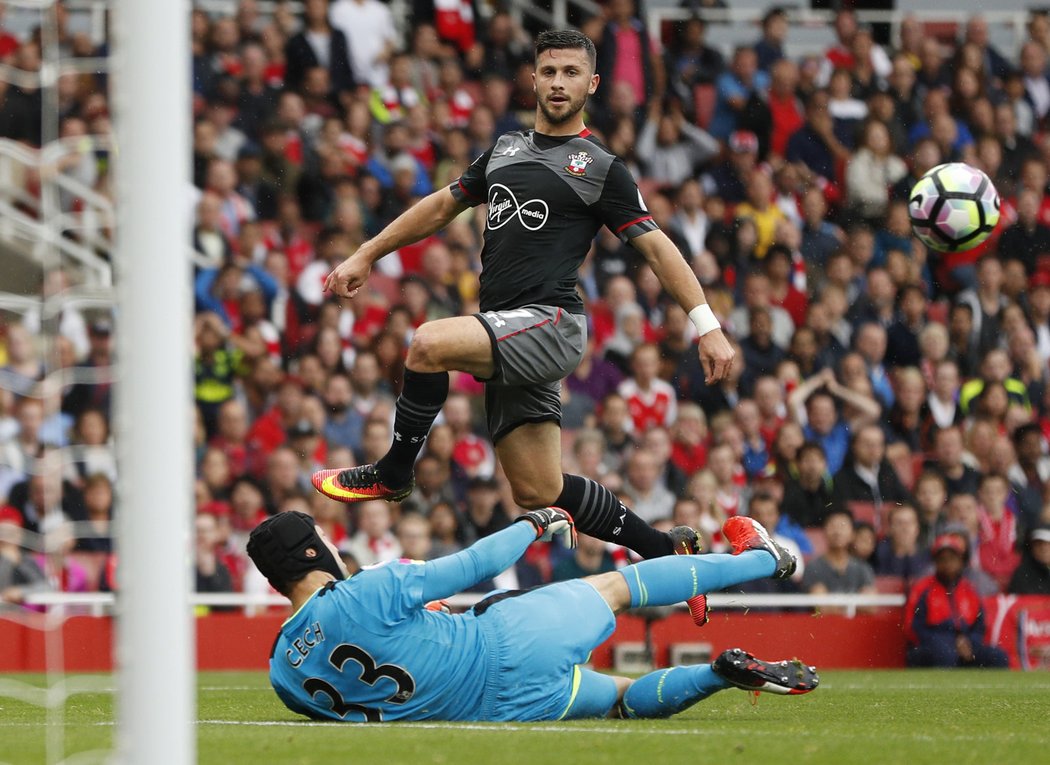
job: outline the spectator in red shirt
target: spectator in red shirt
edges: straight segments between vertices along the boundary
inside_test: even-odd
[[[977,494],[980,507],[978,513],[978,555],[981,568],[995,579],[1001,590],[1005,590],[1014,571],[1019,563],[1017,522],[1014,513],[1005,505],[1010,494],[1010,484],[1002,475],[988,474],[981,477]]]
[[[717,482],[715,501],[724,518],[747,514],[750,491],[747,485],[747,476],[741,463],[734,452],[733,447],[726,443],[722,443],[709,449],[708,466]]]
[[[670,427],[677,415],[677,399],[673,386],[657,377],[660,362],[658,346],[647,343],[636,348],[631,356],[631,364],[632,376],[620,383],[619,392],[627,402],[635,433],[643,433],[649,428],[655,426]]]
[[[230,540],[231,547],[243,556],[250,531],[267,517],[264,494],[257,483],[252,478],[242,477],[235,482],[232,488],[230,496],[231,515],[230,520],[231,529]]]
[[[492,478],[495,468],[495,455],[489,441],[478,436],[473,430],[473,422],[470,399],[463,394],[453,393],[448,398],[443,408],[444,421],[452,429],[454,444],[452,459],[463,468],[469,477]]]
[[[249,472],[255,463],[253,459],[252,449],[248,442],[249,421],[247,411],[242,403],[236,399],[230,399],[219,406],[217,432],[209,442],[209,446],[220,451],[227,456],[229,471],[233,478],[238,478]]]
[[[707,419],[702,409],[694,402],[684,402],[678,408],[678,414],[672,429],[672,449],[671,460],[685,475],[690,475],[704,467],[707,462]]]
[[[917,667],[1007,667],[1007,657],[1002,650],[985,642],[985,620],[980,597],[974,588],[962,575],[968,550],[966,542],[956,534],[943,534],[934,541],[932,551],[935,570],[934,574],[919,581],[911,591],[904,613],[904,630],[908,641],[907,664]]]
[[[786,409],[784,402],[783,385],[773,376],[758,377],[755,382],[752,394],[758,407],[760,419],[760,432],[770,450],[776,435],[785,419]]]
[[[256,420],[248,433],[248,444],[261,457],[266,457],[278,446],[286,442],[288,430],[301,418],[304,395],[301,381],[290,375],[284,378],[278,389],[276,403]],[[263,468],[260,464],[256,469],[257,474]]]
[[[785,157],[788,140],[805,122],[803,106],[797,95],[799,73],[797,64],[790,59],[783,58],[776,61],[771,68],[771,82],[768,97],[772,121],[772,130],[770,140],[770,152],[777,157]]]

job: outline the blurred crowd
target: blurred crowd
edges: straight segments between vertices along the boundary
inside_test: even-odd
[[[590,320],[586,357],[562,387],[566,469],[605,484],[651,524],[698,527],[708,550],[724,550],[720,523],[738,513],[757,517],[805,562],[793,581],[756,583],[749,592],[904,592],[932,572],[935,557],[958,551],[975,593],[1050,593],[1050,195],[1050,15],[1033,11],[1019,51],[998,51],[979,16],[932,28],[909,16],[885,45],[848,10],[837,12],[823,53],[789,58],[791,10],[770,8],[750,44],[726,51],[703,14],[650,30],[632,0],[606,0],[599,15],[579,22],[597,46],[601,86],[588,107],[588,126],[631,167],[654,218],[693,267],[738,353],[728,380],[705,386],[692,325],[635,251],[603,229],[579,277]],[[470,2],[415,2],[405,33],[381,0],[304,0],[300,17],[284,2],[268,17],[244,0],[233,17],[193,12],[193,155],[195,334],[197,585],[202,591],[267,591],[243,554],[247,533],[266,515],[292,509],[312,513],[353,566],[447,554],[507,525],[517,513],[484,428],[482,386],[469,376],[453,374],[452,392],[416,466],[416,491],[403,503],[339,504],[310,489],[313,470],[373,462],[387,450],[407,342],[425,320],[476,312],[484,214],[470,209],[443,231],[384,258],[357,299],[339,302],[322,289],[327,272],[424,194],[451,182],[504,131],[528,128],[533,120],[532,34],[500,7],[482,15]],[[112,588],[114,571],[105,529],[114,512],[108,376],[90,377],[112,364],[113,316],[67,308],[55,317],[32,312],[4,326],[0,390],[0,596],[13,603],[33,588]],[[1002,222],[989,242],[962,254],[929,252],[911,233],[907,205],[909,188],[929,167],[962,160],[985,170],[1002,196]],[[631,559],[628,552],[585,538],[574,552],[538,545],[491,586],[524,586],[611,569]],[[103,77],[63,75],[57,85],[62,137],[109,134],[109,102]],[[40,141],[40,92],[0,83],[0,134],[33,145]],[[108,154],[85,149],[60,170],[108,195]],[[39,70],[41,40],[14,38],[0,29],[0,63]],[[44,362],[86,373],[59,395],[40,395]],[[106,52],[58,24],[64,56],[97,56]],[[44,277],[45,298],[69,287],[63,272]],[[26,532],[42,532],[46,545],[29,555],[19,543]]]

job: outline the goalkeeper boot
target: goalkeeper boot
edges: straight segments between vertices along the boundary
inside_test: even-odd
[[[735,687],[752,692],[764,691],[782,695],[797,695],[807,693],[815,689],[820,681],[814,667],[805,665],[797,659],[774,662],[768,662],[760,660],[739,648],[723,651],[711,664],[712,670]]]
[[[765,528],[758,522],[747,516],[734,516],[725,522],[722,529],[723,535],[732,546],[733,554],[737,555],[747,550],[766,550],[774,557],[777,566],[771,578],[780,579],[788,578],[795,572],[797,561],[793,555],[774,541]]]
[[[329,469],[315,472],[312,477],[312,483],[316,490],[327,497],[346,503],[353,503],[376,499],[391,502],[401,501],[410,495],[414,489],[414,478],[410,478],[408,484],[400,487],[389,486],[382,481],[374,464],[368,464],[348,469]]]
[[[672,542],[675,555],[695,555],[701,553],[701,543],[695,530],[687,526],[678,526],[671,529],[668,533]],[[697,626],[703,626],[709,622],[709,612],[706,594],[700,594],[686,600],[692,619]]]

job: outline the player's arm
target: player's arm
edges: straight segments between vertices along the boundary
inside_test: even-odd
[[[534,531],[528,524],[514,523],[507,528],[479,540],[469,547],[457,553],[429,561],[424,565],[423,602],[442,599],[467,589],[482,581],[492,578],[515,563],[536,538]]]
[[[708,385],[724,378],[729,371],[735,352],[722,332],[719,323],[708,305],[701,285],[679,250],[661,230],[655,228],[631,239],[629,243],[643,255],[662,285],[677,303],[686,311],[696,327],[700,336],[698,351],[706,375],[705,380]]]
[[[603,222],[624,241],[634,246],[647,260],[662,285],[689,315],[700,335],[698,351],[708,385],[718,381],[727,375],[735,353],[722,333],[718,322],[707,303],[703,290],[695,275],[677,248],[659,229],[646,207],[636,184],[625,164],[618,158],[612,162],[597,205],[598,214]]]
[[[366,280],[373,264],[388,253],[425,238],[443,228],[471,205],[456,200],[448,187],[444,187],[427,196],[411,207],[389,224],[374,238],[366,242],[331,272],[326,279],[325,288],[343,297],[353,297]]]
[[[575,530],[571,517],[564,511],[553,507],[528,512],[518,517],[509,527],[479,540],[463,551],[428,562],[424,565],[423,602],[446,598],[487,579],[491,579],[518,561],[532,542],[539,540],[550,540],[554,534],[568,534],[571,544],[575,547]]]

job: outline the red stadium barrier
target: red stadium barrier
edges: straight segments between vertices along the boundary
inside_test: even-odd
[[[684,612],[652,623],[652,636],[655,658],[665,664],[671,643],[708,642],[716,652],[737,645],[765,656],[798,656],[823,667],[903,667],[904,645],[896,610],[884,614],[859,616],[853,619],[840,616],[815,617],[807,614],[759,615],[728,613],[717,615],[708,626],[698,630]],[[7,647],[0,654],[0,672],[44,672],[48,667],[45,641],[61,642],[63,666],[52,658],[51,667],[64,666],[67,671],[110,671],[113,666],[112,642],[113,634],[111,618],[81,616],[68,619],[58,635],[47,639],[40,631],[14,622],[0,620],[0,645]],[[197,620],[197,661],[200,670],[255,670],[265,668],[273,640],[285,615],[248,617],[234,614],[213,614]],[[645,620],[635,616],[620,616],[617,634],[595,651],[592,660],[596,667],[611,667],[613,647],[618,642],[644,640]]]
[[[739,646],[762,657],[779,658],[797,657],[823,668],[900,668],[904,666],[905,647],[898,609],[891,609],[875,614],[850,617],[835,615],[814,616],[808,613],[764,614],[715,613],[710,623],[698,629],[686,613],[677,613],[652,623],[651,632],[653,654],[657,665],[667,665],[669,646],[675,643],[710,643],[715,656],[724,649]],[[599,668],[611,668],[613,646],[620,641],[641,641],[645,639],[645,620],[633,615],[620,616],[616,634],[593,653],[592,662]]]
[[[773,657],[797,657],[826,669],[865,668],[903,668],[905,648],[898,609],[885,609],[875,613],[850,617],[834,615],[716,612],[708,626],[696,628],[685,612],[650,622],[650,640],[657,665],[668,663],[670,646],[676,643],[709,643],[714,654],[737,645],[759,655]],[[53,658],[49,666],[75,672],[106,671],[113,669],[113,625],[110,617],[79,616],[68,619],[57,634],[49,636],[22,623],[0,619],[0,672],[44,672],[48,669],[47,646],[62,648],[62,664]],[[200,670],[264,670],[274,638],[286,614],[247,617],[237,614],[212,614],[197,619],[197,663]],[[990,634],[1011,656],[1011,667],[1027,669],[1050,667],[1050,597],[1004,597],[988,599],[985,604]],[[646,621],[636,615],[619,616],[617,634],[593,652],[592,661],[597,668],[610,668],[615,644],[645,641]]]
[[[986,621],[991,641],[996,643],[1007,652],[1012,669],[1050,669],[1050,596],[1000,596],[985,599],[984,605]]]

